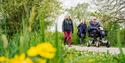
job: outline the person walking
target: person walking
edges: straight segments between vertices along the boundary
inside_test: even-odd
[[[84,20],[85,19],[81,20],[81,22],[78,26],[77,28],[78,30],[77,34],[80,39],[80,44],[82,45],[85,41],[85,40],[87,29],[86,21]]]
[[[97,22],[97,18],[95,17],[94,16],[90,22],[89,28],[88,31],[90,37],[90,32],[94,31],[92,30],[95,29],[98,31],[98,29],[101,25],[101,24],[98,20]]]
[[[65,16],[65,18],[62,25],[62,30],[64,34],[64,44],[69,44],[67,45],[71,46],[72,40],[73,27],[73,23],[71,18],[69,17],[71,16]]]

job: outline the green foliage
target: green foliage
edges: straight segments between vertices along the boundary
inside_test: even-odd
[[[24,24],[25,22],[25,27],[30,27],[31,29],[31,30],[35,28],[36,26],[39,29],[40,24],[34,25],[34,23],[39,23],[39,22],[42,17],[42,16],[39,15],[46,15],[43,17],[45,21],[45,26],[46,24],[45,28],[47,28],[48,24],[49,26],[51,22],[52,23],[60,12],[58,11],[61,9],[60,4],[57,0],[52,0],[54,1],[48,0],[10,0],[12,1],[8,0],[1,0],[0,5],[0,13],[2,14],[3,18],[1,21],[2,24],[7,26],[2,27],[2,30],[6,31],[3,33],[7,33],[8,35],[12,35],[23,30],[21,29],[24,28],[22,24],[23,24],[23,20],[25,19]]]
[[[72,38],[73,44],[80,44],[79,37],[78,39],[77,33],[78,29],[77,31],[77,26],[75,26],[74,29],[74,33],[72,34]]]
[[[84,18],[88,18],[86,17],[89,16],[89,12],[87,11],[89,4],[85,3],[81,4],[79,4],[75,7],[70,8],[72,9],[68,9],[68,11],[71,15],[72,17],[79,20],[79,21]]]
[[[0,44],[1,42],[0,49],[0,56],[5,56],[11,58],[15,56],[16,54],[20,54],[26,52],[29,48],[38,44],[42,42],[46,42],[46,41],[51,43],[56,47],[58,52],[57,56],[53,59],[52,60],[48,60],[48,63],[53,63],[57,60],[59,61],[56,63],[60,63],[64,60],[62,60],[63,57],[60,58],[60,54],[61,56],[62,54],[60,49],[62,49],[61,46],[62,46],[60,40],[58,41],[54,41],[58,39],[58,35],[56,31],[56,34],[50,34],[47,38],[47,34],[50,32],[47,32],[47,27],[51,25],[53,21],[55,21],[56,18],[60,12],[61,8],[60,4],[58,0],[0,0],[0,16],[2,16],[2,18],[0,20],[0,30],[3,30],[1,31],[0,32]],[[4,40],[9,42],[7,43],[9,44],[6,49],[2,46],[7,44],[4,44]],[[6,40],[1,38],[2,34],[6,36],[7,36]],[[57,37],[56,39],[54,38]],[[57,45],[58,42],[58,47]]]

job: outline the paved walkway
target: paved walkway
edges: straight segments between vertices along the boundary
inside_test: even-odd
[[[73,48],[78,51],[86,51],[99,52],[107,52],[107,51],[112,54],[119,54],[120,53],[120,49],[115,47],[108,47],[110,48],[104,47],[94,47],[90,46],[92,47],[80,46],[76,45],[72,45],[71,49],[72,48]],[[124,55],[125,53],[125,48],[122,48]]]

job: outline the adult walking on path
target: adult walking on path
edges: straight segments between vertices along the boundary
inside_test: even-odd
[[[94,16],[90,22],[89,31],[88,29],[89,34],[93,29],[96,29],[100,27],[101,25],[102,24],[98,21],[97,20],[96,16],[95,18]]]
[[[72,40],[73,27],[73,23],[70,17],[71,16],[65,16],[65,18],[62,25],[62,30],[64,33],[64,43],[65,45],[68,41],[68,45],[71,46]]]

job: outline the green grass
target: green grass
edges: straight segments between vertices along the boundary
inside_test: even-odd
[[[125,60],[125,56],[124,56],[121,54],[117,55],[113,55],[106,53],[100,53],[85,51],[80,51],[82,52],[78,51],[74,50],[75,49],[68,48],[65,52],[64,57],[65,63],[124,63],[125,62],[124,58]]]

